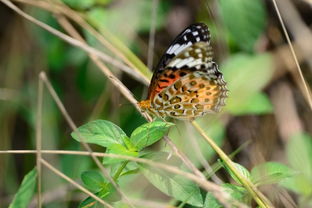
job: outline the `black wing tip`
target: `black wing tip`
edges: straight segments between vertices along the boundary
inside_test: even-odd
[[[201,22],[197,22],[199,23],[194,23],[188,26],[188,28],[199,30],[197,29],[207,29],[209,32],[209,28],[208,27],[205,23]]]

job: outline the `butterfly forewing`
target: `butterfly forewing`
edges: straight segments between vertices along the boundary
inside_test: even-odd
[[[210,33],[207,26],[205,24],[201,23],[197,23],[191,25],[181,32],[171,44],[170,46],[160,60],[153,75],[149,89],[148,94],[148,98],[151,98],[153,93],[155,95],[154,91],[157,86],[155,83],[159,80],[160,80],[159,76],[161,75],[163,71],[165,71],[168,64],[178,55],[187,48],[198,42],[202,42],[207,44],[207,47],[210,43]]]
[[[172,42],[170,46],[165,53],[161,59],[159,64],[157,68],[158,70],[162,70],[162,67],[165,67],[170,61],[170,60],[176,56],[182,51],[195,43],[200,42],[207,42],[209,45],[210,39],[210,33],[207,26],[206,25],[201,23],[196,23],[198,24],[193,24],[191,25],[178,35],[176,39]]]

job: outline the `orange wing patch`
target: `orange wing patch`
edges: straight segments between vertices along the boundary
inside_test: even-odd
[[[179,79],[189,73],[189,70],[185,70],[181,69],[177,70],[168,69],[158,75],[157,80],[158,81],[153,83],[155,84],[151,87],[150,88],[147,99],[153,100],[154,97],[159,93]]]

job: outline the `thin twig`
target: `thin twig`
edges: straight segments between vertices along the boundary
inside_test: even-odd
[[[156,23],[157,15],[159,0],[152,0],[152,5],[151,9],[152,9],[151,19],[151,23],[149,36],[148,51],[147,65],[149,69],[152,69],[153,67],[153,61],[154,49],[155,37],[155,33]]]
[[[82,186],[75,181],[70,178],[64,174],[60,171],[55,168],[46,161],[45,160],[41,158],[40,162],[49,169],[57,175],[69,182],[75,186],[79,189],[95,199],[103,205],[110,208],[114,208],[110,204],[106,202],[102,199],[97,196]]]
[[[223,184],[223,181],[217,176],[212,168],[208,162],[205,158],[201,151],[200,147],[195,137],[194,137],[192,129],[189,127],[191,127],[188,123],[184,123],[184,124],[186,127],[188,134],[189,140],[194,150],[194,152],[201,164],[205,169],[206,172],[209,173],[212,180],[213,181],[217,184]]]
[[[38,82],[38,91],[37,110],[37,114],[36,119],[37,117],[36,124],[36,155],[37,175],[37,202],[38,206],[36,207],[41,208],[42,206],[41,190],[42,184],[42,174],[41,169],[42,171],[41,163],[42,155],[41,157],[42,139],[42,118],[43,98],[43,82],[39,77]]]
[[[194,164],[190,161],[186,155],[177,148],[177,147],[171,140],[168,136],[164,136],[164,139],[169,145],[173,151],[183,162],[187,167],[191,170],[199,177],[203,179],[205,179],[206,178],[202,172],[198,170]]]
[[[306,82],[302,73],[302,71],[299,63],[295,52],[291,41],[290,39],[287,31],[283,20],[281,15],[277,4],[275,0],[272,0],[275,9],[279,20],[283,30],[285,36],[290,49],[295,62],[301,79],[304,86],[306,96],[308,100],[308,104],[309,104],[311,111],[312,109],[312,97],[308,86]]]

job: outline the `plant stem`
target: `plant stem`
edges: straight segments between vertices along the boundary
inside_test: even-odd
[[[116,183],[118,179],[119,178],[121,173],[122,173],[123,170],[129,162],[130,161],[124,161],[117,171],[114,175],[113,178]]]
[[[244,186],[254,199],[261,208],[268,208],[273,207],[273,206],[267,198],[259,191],[257,189],[254,184],[253,184],[238,171],[231,160],[211,138],[207,136],[201,127],[195,121],[191,121],[192,124],[205,139],[209,144],[216,152],[219,156],[225,163],[228,167],[234,174],[239,180],[243,186]]]
[[[219,162],[215,162],[215,163],[211,165],[211,167],[213,171],[211,172],[204,172],[205,177],[208,179],[212,176],[212,174],[216,173],[218,170],[222,168],[222,166]],[[228,157],[231,159],[233,159],[237,153],[238,153],[251,142],[249,141],[246,142],[239,147],[234,151],[231,153],[230,153]]]

